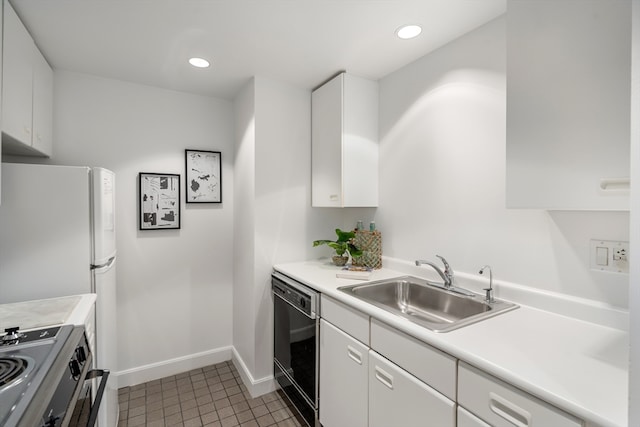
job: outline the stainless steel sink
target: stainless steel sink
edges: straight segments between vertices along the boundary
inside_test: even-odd
[[[338,290],[423,326],[435,332],[447,332],[485,319],[519,307],[515,304],[499,300],[487,304],[482,295],[476,294],[472,297],[458,294],[446,290],[425,280],[409,276],[399,278],[368,283],[341,287]]]

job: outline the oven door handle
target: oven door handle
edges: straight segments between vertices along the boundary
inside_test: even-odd
[[[87,427],[94,427],[97,420],[98,413],[100,406],[105,390],[110,373],[110,371],[105,369],[93,369],[88,372],[84,380],[91,380],[96,378],[101,377],[100,384],[97,391],[95,396],[94,405],[92,405],[91,410],[87,424]]]

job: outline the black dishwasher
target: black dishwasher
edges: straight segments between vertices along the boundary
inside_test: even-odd
[[[272,276],[272,292],[274,296],[274,376],[283,391],[311,427],[318,425],[318,402],[317,398],[318,386],[318,344],[317,340],[319,335],[319,293],[280,273],[274,272]]]

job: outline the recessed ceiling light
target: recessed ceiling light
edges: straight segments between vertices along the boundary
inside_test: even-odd
[[[399,38],[404,39],[410,39],[416,37],[421,33],[422,29],[419,25],[405,25],[407,26],[400,27],[396,32],[396,34]]]
[[[193,66],[199,68],[206,68],[210,66],[210,62],[202,58],[196,57],[194,57],[189,59],[189,63]]]

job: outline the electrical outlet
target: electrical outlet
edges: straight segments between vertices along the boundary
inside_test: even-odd
[[[628,264],[628,258],[629,246],[628,242],[617,241],[597,240],[590,240],[590,267],[595,270],[622,273],[628,273],[629,269]]]

